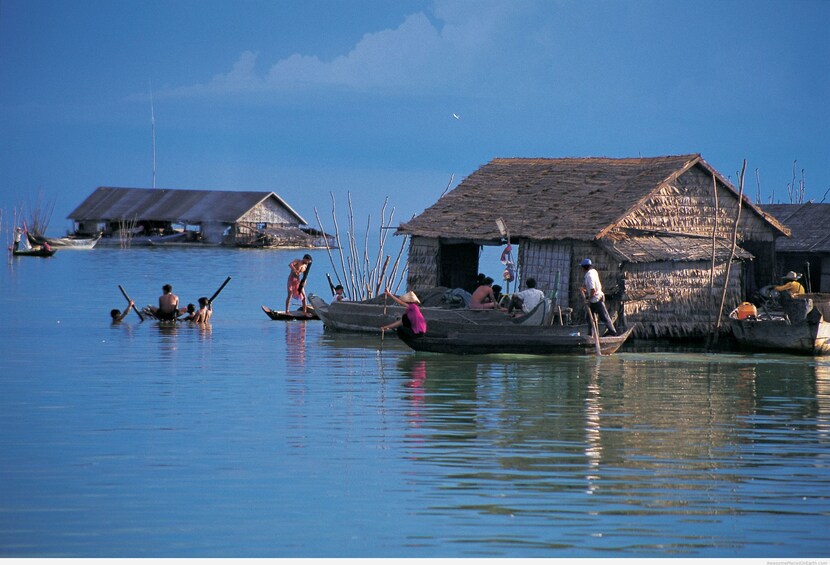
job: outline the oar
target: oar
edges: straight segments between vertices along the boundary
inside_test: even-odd
[[[209,298],[208,303],[211,304],[216,298],[228,283],[230,282],[231,278],[229,275],[226,279],[215,293]]]
[[[132,300],[121,285],[117,286],[123,295],[128,301],[133,303],[132,306],[133,309],[139,317],[141,321],[144,321],[144,317],[136,307],[134,302]]]
[[[590,303],[587,297],[585,302],[587,311],[591,326],[594,339],[595,347],[597,356],[602,356],[601,349],[598,328],[597,320],[595,318],[593,313],[590,308]]]
[[[336,293],[335,286],[328,272],[326,275],[330,288],[333,297]]]

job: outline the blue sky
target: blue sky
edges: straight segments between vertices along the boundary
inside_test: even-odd
[[[363,1],[0,0],[0,209],[32,204],[40,194],[55,203],[50,232],[61,233],[69,224],[63,218],[97,186],[152,187],[151,87],[156,128],[157,187],[276,191],[312,224],[315,206],[327,221],[333,192],[342,216],[349,191],[357,213],[379,215],[385,196],[401,221],[433,204],[453,177],[455,184],[494,157],[646,156],[697,153],[735,183],[743,159],[747,160],[746,192],[755,200],[760,180],[762,200],[789,201],[787,185],[805,172],[806,198],[821,201],[830,187],[830,1],[717,1],[713,2],[633,1]]]

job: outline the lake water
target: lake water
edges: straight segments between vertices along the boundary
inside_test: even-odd
[[[261,304],[282,308],[288,262],[305,251],[142,249],[99,249],[61,252],[51,259],[16,258],[0,270],[0,557],[84,557],[812,557],[830,555],[830,360],[778,355],[712,354],[689,351],[642,353],[628,347],[612,357],[455,356],[415,354],[391,337],[327,333],[319,322],[273,322],[260,311]],[[219,296],[211,328],[165,328],[130,315],[122,325],[110,325],[109,309],[123,307],[120,283],[140,305],[155,303],[162,285],[169,282],[185,303],[215,291],[228,275],[233,279]],[[309,289],[327,297],[326,253],[315,251]]]

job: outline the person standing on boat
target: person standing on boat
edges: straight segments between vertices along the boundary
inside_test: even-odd
[[[399,298],[393,294],[387,289],[384,294],[406,308],[406,310],[401,318],[390,324],[381,327],[381,332],[397,328],[402,328],[398,331],[404,331],[416,337],[426,334],[427,330],[427,325],[419,306],[420,302],[416,294],[412,291],[407,292]]]
[[[301,276],[309,267],[312,262],[312,258],[309,254],[305,254],[302,259],[295,259],[289,264],[290,270],[287,283],[288,293],[285,305],[285,313],[290,314],[290,302],[292,298],[299,299],[302,301],[302,309],[304,314],[307,314],[306,292],[304,288],[300,289],[301,283]]]
[[[16,227],[15,229],[13,245],[13,251],[16,251],[15,252],[19,250],[22,234],[21,228],[20,227]]]
[[[582,294],[589,306],[589,315],[597,315],[605,325],[610,335],[614,336],[618,335],[616,330],[605,305],[605,296],[602,290],[601,282],[598,273],[592,264],[591,259],[586,258],[580,263],[584,273],[584,285],[581,289]],[[591,329],[589,325],[589,336],[591,333]]]
[[[786,282],[780,285],[774,286],[773,290],[780,292],[785,292],[792,296],[805,293],[805,288],[797,281],[800,277],[796,272],[790,271],[783,277]]]

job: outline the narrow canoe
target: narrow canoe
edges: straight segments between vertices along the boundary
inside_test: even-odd
[[[319,318],[312,308],[309,308],[308,314],[304,314],[301,310],[287,312],[281,311],[273,310],[263,305],[261,308],[270,319],[280,321],[291,321],[296,320],[300,321],[319,320]]]

